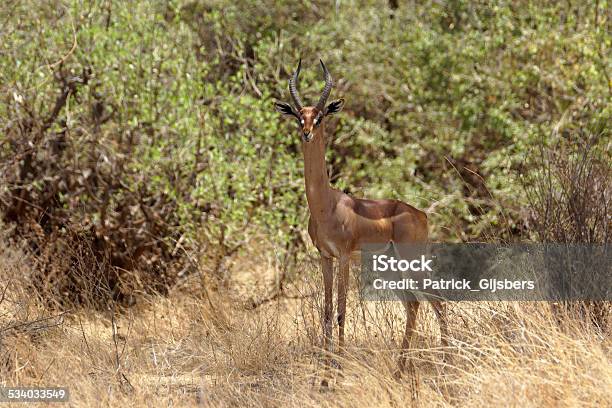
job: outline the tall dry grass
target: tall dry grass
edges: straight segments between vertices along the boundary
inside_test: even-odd
[[[452,337],[449,349],[442,349],[433,312],[425,305],[419,313],[418,331],[410,357],[415,362],[416,376],[397,381],[393,378],[403,322],[401,306],[390,303],[360,302],[353,287],[349,301],[347,353],[337,357],[343,371],[325,374],[321,360],[319,314],[320,307],[319,275],[304,265],[300,281],[285,290],[287,294],[250,309],[251,299],[266,295],[265,289],[275,280],[275,264],[263,255],[238,260],[233,264],[235,281],[231,288],[203,293],[195,276],[186,280],[167,296],[142,295],[136,305],[124,310],[109,304],[108,310],[75,309],[62,313],[51,310],[24,283],[32,272],[28,258],[19,249],[3,247],[0,251],[0,381],[2,385],[69,386],[72,406],[338,406],[355,407],[390,406],[555,406],[603,406],[612,402],[612,366],[610,362],[610,333],[576,319],[566,319],[562,325],[547,303],[455,303],[448,306]],[[333,377],[329,389],[322,389],[319,385],[324,374]]]

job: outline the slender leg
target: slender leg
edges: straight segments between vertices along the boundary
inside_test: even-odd
[[[426,250],[427,235],[426,228],[421,237],[414,236],[412,230],[401,224],[398,224],[394,233],[394,238],[399,245],[394,245],[394,249],[396,253],[400,258],[409,259],[413,256],[421,253],[419,252]],[[448,330],[447,313],[445,304],[441,301],[431,300],[430,302],[433,308],[440,326],[441,340],[443,347],[448,347],[449,332]],[[412,248],[409,244],[416,245],[423,245],[423,247],[416,247]],[[419,277],[422,279],[426,275]],[[444,354],[443,358],[447,357]],[[412,253],[413,250],[417,252]]]
[[[321,254],[321,264],[324,286],[324,304],[323,327],[323,348],[327,354],[324,359],[324,363],[327,368],[330,366],[329,355],[332,350],[332,323],[333,301],[333,259],[330,257],[326,257]],[[328,387],[328,378],[329,372],[326,368],[321,384],[324,387]]]
[[[448,344],[449,334],[447,320],[447,312],[445,303],[438,301],[433,301],[429,303],[431,304],[437,317],[440,326],[441,338],[441,343],[443,347],[442,354],[442,361],[446,362],[450,359],[450,355],[448,352]]]
[[[324,286],[324,305],[323,328],[323,345],[326,352],[331,352],[332,340],[332,320],[333,286],[333,258],[321,255],[321,263]]]
[[[435,312],[440,325],[441,337],[441,342],[444,347],[448,347],[448,340],[449,336],[447,320],[447,315],[446,306],[443,302],[439,301],[430,301],[431,304]]]
[[[339,263],[338,288],[338,319],[339,341],[339,350],[343,352],[344,346],[344,328],[346,313],[346,302],[348,283],[350,264],[350,256],[341,256]]]
[[[406,353],[409,349],[411,344],[412,337],[416,324],[416,320],[419,307],[419,302],[405,302],[404,304],[406,311],[406,323],[405,332],[402,344],[402,349],[400,353],[400,357],[398,363],[399,373],[398,371],[398,376],[401,376],[405,369],[406,359]]]

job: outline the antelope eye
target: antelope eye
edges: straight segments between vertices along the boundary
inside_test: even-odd
[[[318,125],[320,121],[320,117],[318,115],[314,120],[314,124],[317,125]]]
[[[303,118],[301,119],[300,120],[301,125],[304,125],[304,119]]]

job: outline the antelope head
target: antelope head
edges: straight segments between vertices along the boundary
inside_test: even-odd
[[[331,92],[333,86],[333,82],[330,74],[322,60],[320,62],[324,74],[325,84],[320,98],[315,106],[304,106],[299,96],[297,87],[301,66],[301,58],[296,69],[289,80],[289,89],[294,105],[282,102],[275,102],[275,107],[277,111],[284,115],[293,116],[298,120],[301,131],[303,141],[307,143],[312,141],[315,136],[315,130],[322,125],[323,119],[328,115],[334,114],[340,111],[344,104],[344,99],[339,99],[331,102],[326,106],[327,100]]]

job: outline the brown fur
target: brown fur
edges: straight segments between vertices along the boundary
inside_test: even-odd
[[[333,282],[333,259],[339,260],[338,293],[338,315],[339,347],[341,351],[344,347],[344,328],[350,256],[352,252],[359,250],[362,244],[373,243],[424,243],[428,241],[428,227],[426,214],[412,206],[398,200],[371,200],[354,198],[330,186],[325,163],[325,135],[323,123],[314,124],[319,112],[315,107],[305,107],[299,112],[303,120],[302,135],[313,135],[308,141],[303,138],[302,144],[304,157],[306,193],[311,216],[309,221],[308,232],[314,244],[320,252],[325,294],[325,303],[323,325],[324,347],[327,351],[331,351],[332,336]],[[405,350],[409,348],[419,306],[418,302],[405,302],[407,317],[404,339],[401,346]],[[446,322],[443,304],[439,302],[432,302],[441,325],[444,345],[446,340]],[[399,372],[404,371],[405,357],[403,352],[399,362]],[[324,122],[322,114],[319,122]]]

